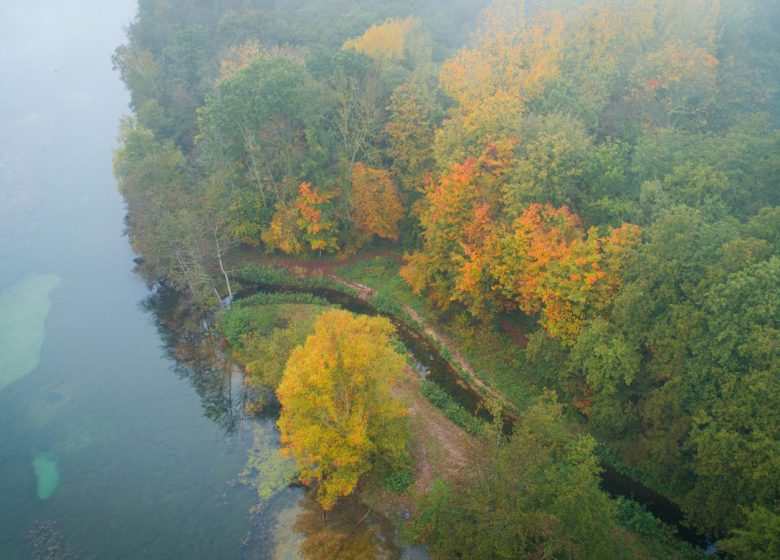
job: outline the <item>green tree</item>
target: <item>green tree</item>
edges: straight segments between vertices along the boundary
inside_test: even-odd
[[[615,507],[598,485],[598,463],[594,454],[595,442],[590,436],[574,434],[563,420],[562,407],[548,395],[523,413],[523,420],[517,424],[508,442],[500,443],[500,435],[494,431],[482,442],[473,467],[464,479],[449,487],[438,484],[427,498],[418,525],[418,530],[434,558],[533,559],[537,558],[586,559],[617,558],[629,555],[620,539]]]

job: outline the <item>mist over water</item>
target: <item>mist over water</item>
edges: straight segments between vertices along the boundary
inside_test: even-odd
[[[48,314],[15,310],[13,323],[1,322],[0,341],[9,341],[26,329],[43,339],[27,346],[27,355],[40,346],[39,356],[6,356],[7,362],[35,366],[0,388],[0,559],[39,558],[46,547],[59,546],[59,555],[70,549],[80,557],[115,558],[237,558],[247,526],[246,515],[253,502],[250,490],[227,487],[246,460],[246,442],[226,436],[224,429],[204,416],[200,397],[167,357],[151,316],[138,305],[149,292],[133,271],[133,255],[123,234],[125,210],[110,170],[119,116],[127,112],[128,95],[111,65],[112,50],[124,40],[123,26],[133,18],[135,0],[114,2],[39,0],[0,4],[0,68],[4,77],[0,97],[0,289],[8,292],[26,278],[61,278],[48,294],[51,305]],[[25,349],[0,345],[11,353]]]
[[[145,559],[298,558],[302,544],[315,537],[333,541],[315,522],[298,526],[297,520],[310,510],[312,521],[322,517],[300,487],[282,490],[253,519],[248,515],[258,500],[255,491],[236,483],[258,424],[274,431],[273,419],[244,419],[236,378],[226,371],[186,367],[170,356],[170,338],[159,324],[160,302],[134,272],[133,254],[124,233],[125,208],[110,169],[119,121],[130,99],[111,63],[112,51],[126,40],[123,27],[132,20],[136,0],[117,2],[39,0],[0,5],[0,69],[4,77],[0,98],[0,314],[0,350],[0,466],[0,559],[54,558]],[[346,508],[335,518],[350,528],[364,514],[363,507]],[[363,526],[370,536],[377,528],[367,521]]]

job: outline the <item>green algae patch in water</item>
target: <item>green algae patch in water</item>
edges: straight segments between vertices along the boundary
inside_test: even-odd
[[[61,278],[55,274],[29,274],[21,280],[0,292],[0,391],[15,381],[24,377],[36,368],[39,362],[41,350],[45,336],[45,321],[51,308],[51,292],[60,283]]]
[[[46,500],[52,496],[59,485],[60,479],[59,471],[55,457],[51,453],[46,453],[37,456],[33,459],[32,464],[37,480],[37,495],[40,500]]]

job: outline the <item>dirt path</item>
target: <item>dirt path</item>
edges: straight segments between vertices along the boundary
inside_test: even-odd
[[[407,371],[407,378],[394,388],[394,395],[407,403],[414,439],[411,451],[415,461],[415,470],[414,477],[416,490],[421,493],[427,493],[438,476],[451,480],[457,478],[468,464],[475,451],[476,441],[461,428],[453,423],[421,395],[419,387],[420,379],[409,367]]]

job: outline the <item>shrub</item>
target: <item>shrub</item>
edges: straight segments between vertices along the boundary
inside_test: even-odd
[[[484,425],[483,421],[467,411],[463,406],[458,403],[437,384],[428,380],[423,380],[421,384],[421,392],[426,399],[437,408],[441,410],[444,415],[454,423],[463,428],[468,432],[475,435],[482,435],[484,432]]]

